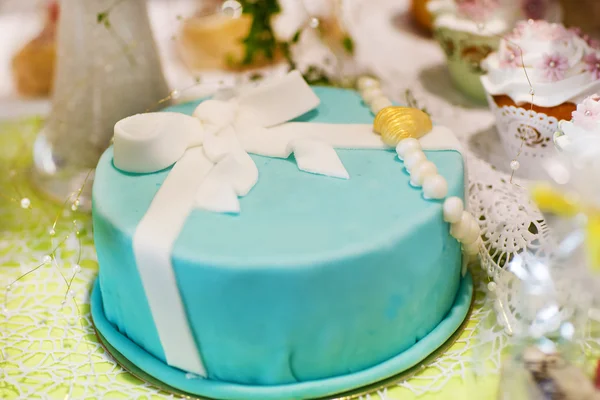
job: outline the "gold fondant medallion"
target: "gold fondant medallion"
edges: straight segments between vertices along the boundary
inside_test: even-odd
[[[428,114],[421,110],[416,108],[395,106],[391,106],[383,109],[377,113],[374,122],[374,131],[382,136],[383,141],[389,146],[394,147],[402,140],[408,138],[413,138],[418,139],[432,130],[432,122]]]

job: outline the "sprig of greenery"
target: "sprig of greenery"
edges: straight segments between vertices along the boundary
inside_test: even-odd
[[[252,19],[251,27],[247,35],[243,40],[245,48],[245,53],[242,60],[235,60],[230,58],[227,60],[230,65],[235,65],[248,66],[260,61],[273,61],[278,51],[282,55],[287,62],[290,70],[295,69],[296,65],[291,53],[291,47],[300,40],[301,30],[297,31],[290,41],[286,42],[280,42],[276,38],[271,25],[272,18],[281,11],[277,0],[239,0],[244,14],[249,15]],[[309,84],[319,85],[336,86],[337,84],[330,80],[325,71],[320,66],[310,66],[304,74],[305,78]],[[348,54],[352,54],[354,50],[354,43],[351,37],[345,36],[342,40],[341,45]]]
[[[280,7],[277,0],[239,0],[244,14],[250,15],[252,18],[251,26],[247,36],[242,40],[245,47],[245,53],[243,59],[238,62],[245,67],[263,59],[269,61],[274,60],[277,50],[281,47],[275,37],[271,24],[272,17],[280,12]]]

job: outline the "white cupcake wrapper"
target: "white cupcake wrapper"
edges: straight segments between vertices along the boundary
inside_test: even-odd
[[[559,122],[557,118],[522,107],[508,106],[498,107],[489,94],[488,99],[490,108],[496,119],[496,125],[501,142],[507,155],[511,159],[515,159],[521,150],[518,160],[520,167],[517,173],[521,178],[536,179],[545,176],[543,168],[544,160],[555,155],[557,151],[554,145],[554,136],[559,128]]]

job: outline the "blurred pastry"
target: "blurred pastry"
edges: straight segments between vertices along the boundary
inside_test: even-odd
[[[412,0],[411,10],[413,17],[418,24],[422,27],[430,31],[433,27],[432,18],[431,14],[427,8],[427,4],[430,0]]]
[[[19,93],[26,96],[48,96],[52,90],[56,52],[56,30],[59,13],[58,2],[52,1],[48,4],[46,21],[43,29],[39,35],[23,47],[14,57],[12,61],[12,68],[15,81],[15,85]]]

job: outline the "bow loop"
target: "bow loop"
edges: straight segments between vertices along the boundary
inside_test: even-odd
[[[150,173],[159,171],[172,165],[180,159],[188,148],[202,145],[204,137],[202,123],[197,119],[180,113],[166,112],[133,115],[117,122],[114,128],[114,164],[116,168],[131,173]]]

